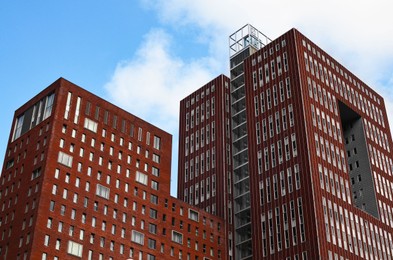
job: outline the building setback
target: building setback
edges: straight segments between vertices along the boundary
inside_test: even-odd
[[[219,218],[170,196],[171,135],[73,84],[61,78],[16,110],[5,157],[0,183],[0,203],[1,207],[0,224],[0,258],[7,259],[165,259],[171,258],[184,259],[226,259],[225,249],[224,222]]]

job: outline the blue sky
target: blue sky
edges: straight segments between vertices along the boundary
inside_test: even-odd
[[[232,0],[200,1],[173,0],[107,1],[1,1],[0,6],[0,119],[0,158],[4,158],[14,111],[32,97],[59,77],[63,77],[173,134],[172,195],[176,194],[178,112],[179,100],[221,73],[228,74],[228,36],[248,22],[273,39],[295,27],[329,53],[371,87],[377,90],[385,99],[389,114],[393,113],[393,25],[393,17],[390,12],[392,4],[387,0],[380,0],[377,4],[370,1],[330,1],[326,6],[326,1],[286,0],[279,1],[251,0],[236,1]]]

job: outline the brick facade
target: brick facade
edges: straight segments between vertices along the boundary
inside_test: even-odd
[[[92,259],[125,259],[129,258],[158,259],[175,258],[206,259],[225,258],[223,230],[225,226],[221,219],[204,212],[170,196],[170,171],[172,136],[156,127],[63,79],[59,79],[16,111],[7,151],[0,184],[2,212],[1,224],[0,256],[9,259],[67,259],[71,258]],[[46,112],[40,113],[43,108]]]

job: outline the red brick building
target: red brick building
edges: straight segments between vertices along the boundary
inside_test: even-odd
[[[251,26],[246,26],[230,37],[232,54],[231,59],[231,84],[234,191],[234,211],[236,259],[391,259],[393,255],[393,232],[392,204],[393,185],[391,149],[392,141],[383,98],[333,58],[295,29],[291,30],[274,40],[269,39]]]
[[[179,138],[178,186],[178,198],[192,205],[194,205],[222,218],[226,220],[226,232],[229,238],[228,245],[228,252],[230,257],[233,253],[232,246],[233,239],[231,239],[233,231],[232,226],[232,169],[231,164],[232,160],[231,149],[232,143],[231,138],[230,83],[230,79],[224,75],[220,75],[185,98],[180,103]]]
[[[148,259],[225,259],[225,241],[224,222],[220,219],[170,196],[171,135],[73,84],[61,78],[16,110],[0,181],[0,203],[1,207],[0,222],[0,257],[6,259]]]

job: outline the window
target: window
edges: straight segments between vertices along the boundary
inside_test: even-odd
[[[82,148],[80,148],[79,155],[81,157],[85,156],[84,155],[84,149]]]
[[[152,249],[156,249],[156,240],[149,238],[148,241],[148,248]]]
[[[81,97],[77,97],[77,101],[75,111],[74,120],[74,124],[78,124],[79,120],[80,107],[81,103]]]
[[[199,214],[198,212],[191,209],[189,209],[188,216],[189,219],[193,220],[198,222],[199,220]]]
[[[286,84],[287,98],[290,98],[291,96],[291,91],[290,80],[288,76],[285,80]]]
[[[50,208],[49,206],[50,211],[54,211],[55,203],[55,201],[50,201]]]
[[[183,244],[183,235],[180,233],[173,230],[172,231],[172,241],[180,244]]]
[[[61,241],[62,240],[58,239],[56,241],[55,249],[58,250],[60,249]]]
[[[47,228],[50,228],[48,229],[52,228],[52,222],[53,222],[52,218],[48,218],[47,224]]]
[[[67,97],[65,112],[64,117],[66,119],[70,118],[69,117],[70,110],[71,104],[72,93],[70,92],[68,92]]]
[[[292,174],[292,170],[291,168],[287,168],[287,175],[288,189],[289,193],[292,193],[293,189]]]
[[[32,180],[40,176],[41,174],[41,168],[39,168],[35,170],[32,172],[32,175],[31,180]]]
[[[270,78],[269,75],[269,64],[265,64],[264,66],[265,74],[265,79],[266,83],[268,83]]]
[[[103,198],[108,199],[109,199],[110,189],[102,185],[98,184],[97,183],[96,190],[96,195],[97,195]]]
[[[260,144],[261,142],[261,137],[260,124],[258,121],[256,124],[256,130],[257,144]]]
[[[64,148],[65,139],[64,141],[64,139],[60,139],[59,146],[60,148]]]
[[[254,104],[255,116],[258,116],[259,114],[259,105],[258,107],[259,103],[259,99],[258,96],[255,96],[254,99]]]
[[[154,136],[154,140],[153,147],[158,150],[160,150],[161,146],[161,138],[157,136]]]
[[[275,107],[278,103],[277,89],[277,85],[274,85],[273,88],[273,101]]]
[[[264,149],[264,159],[265,171],[269,170],[269,154],[268,149],[266,146]]]
[[[159,175],[159,169],[153,166],[152,169],[152,173],[153,175],[158,177]]]
[[[66,207],[65,205],[61,205],[60,212],[60,213],[63,217],[65,215]]]
[[[144,234],[134,230],[132,230],[132,234],[131,241],[132,241],[141,245],[144,245]]]
[[[71,167],[72,167],[72,163],[73,157],[65,153],[60,151],[58,155],[58,162],[66,166]]]
[[[265,111],[265,95],[263,91],[260,95],[261,108],[261,112],[264,113]]]
[[[149,224],[149,232],[153,234],[157,234],[157,225],[150,223]]]
[[[142,128],[139,127],[138,130],[138,141],[142,141],[142,130],[143,132]]]
[[[292,147],[293,157],[296,157],[297,155],[297,149],[296,136],[297,135],[293,134],[291,136]]]
[[[144,185],[147,185],[148,181],[148,177],[147,175],[142,173],[138,171],[136,173],[136,181]]]
[[[300,175],[299,164],[296,164],[294,167],[295,178],[296,182],[295,184],[296,190],[300,189]]]
[[[294,125],[294,118],[293,107],[291,103],[288,107],[290,122],[290,127],[293,127]]]
[[[154,219],[158,219],[157,218],[158,213],[157,210],[153,209],[150,209],[150,217]]]
[[[85,118],[84,124],[84,128],[85,128],[95,133],[97,133],[97,126],[98,126],[97,122],[94,122],[94,121],[87,118]]]
[[[65,189],[63,191],[63,199],[67,199],[68,191],[69,190]]]
[[[158,190],[159,188],[159,183],[156,181],[151,181],[151,188],[155,190]]]
[[[274,130],[273,121],[273,117],[271,114],[268,118],[269,130],[269,137],[273,137],[274,135]]]
[[[154,162],[159,163],[160,163],[160,156],[156,154],[153,154],[152,159]]]
[[[49,235],[45,235],[44,244],[44,246],[48,246],[49,244],[50,236]]]
[[[67,253],[78,257],[82,257],[83,245],[80,244],[69,240],[68,245]]]

